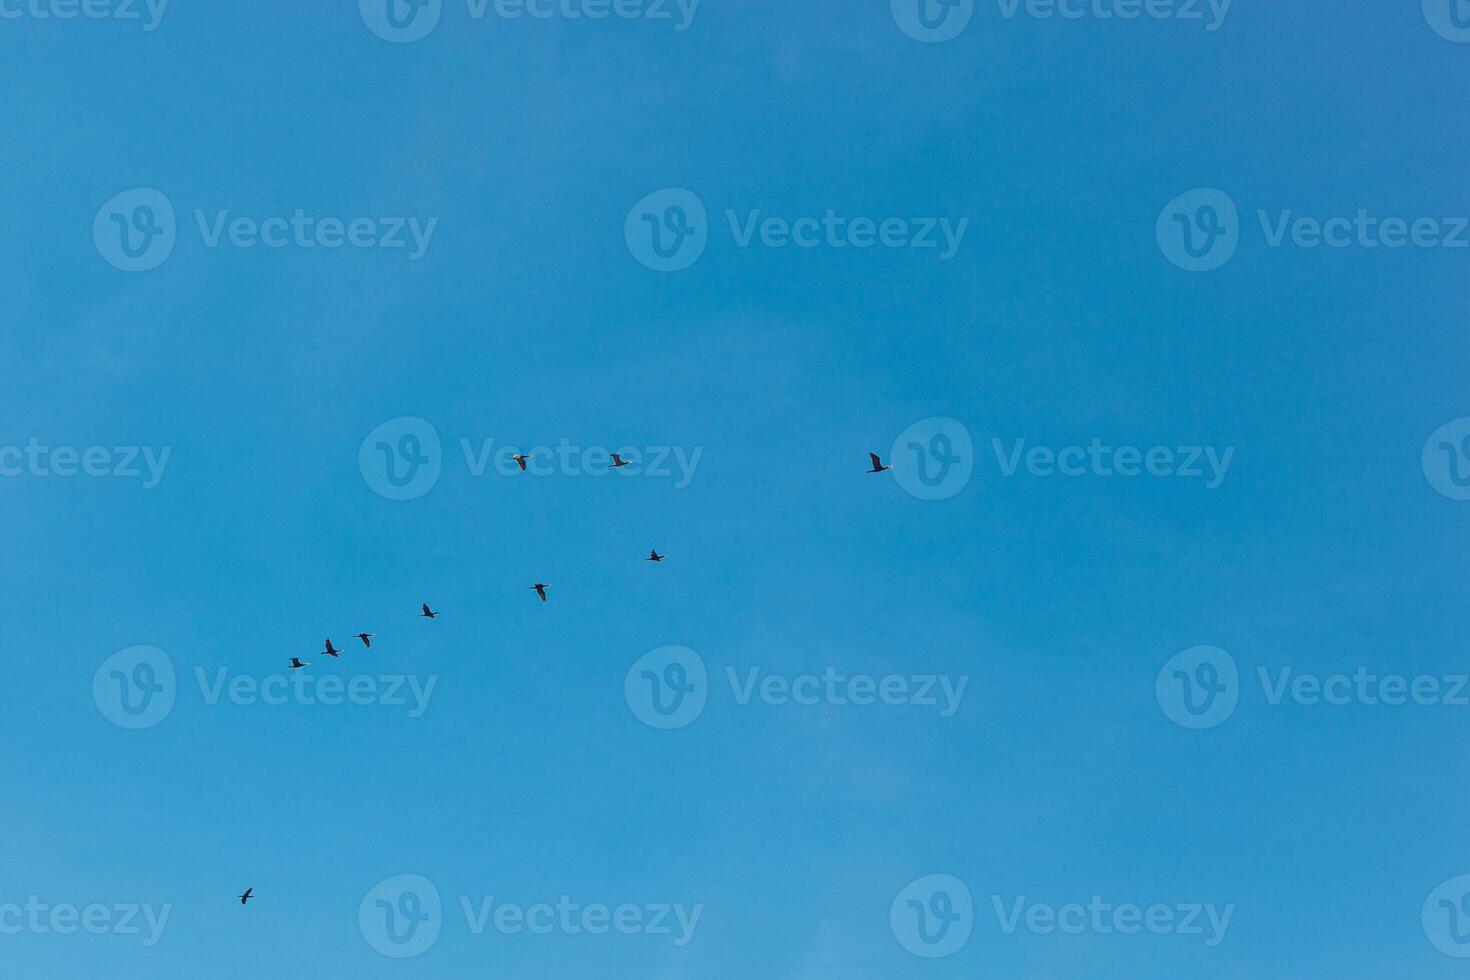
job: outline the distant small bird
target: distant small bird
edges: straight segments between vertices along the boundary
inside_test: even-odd
[[[631,464],[621,458],[620,454],[616,453],[612,453],[611,456],[612,461],[611,468],[620,468]]]
[[[309,664],[304,663],[298,658],[293,657],[290,665],[291,669],[299,669],[307,667]]]
[[[550,588],[551,584],[539,583],[539,582],[529,588],[535,591],[543,603],[547,602],[547,598],[546,589]]]
[[[527,471],[527,459],[530,457],[526,454],[515,454],[510,457],[517,462],[522,471]]]
[[[376,634],[361,632],[355,635],[360,639],[365,647],[370,648],[371,646],[371,638]]]
[[[645,560],[657,563],[663,561],[666,556],[659,554],[654,548],[650,553],[649,557]]]
[[[427,603],[422,603],[422,611],[419,618],[424,618],[435,619],[439,614],[431,609]]]
[[[238,898],[243,907],[253,898],[253,887],[248,889]]]
[[[334,647],[329,637],[325,642],[325,649],[319,654],[336,658],[340,656],[340,650]]]
[[[872,467],[867,473],[880,473],[892,469],[892,465],[884,465],[881,460],[878,454],[869,452]]]

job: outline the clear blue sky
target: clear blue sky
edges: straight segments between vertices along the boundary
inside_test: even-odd
[[[1427,895],[1470,867],[1464,782],[1466,706],[1270,704],[1256,673],[1451,675],[1467,670],[1463,592],[1469,504],[1435,492],[1419,458],[1432,431],[1469,413],[1470,249],[1270,247],[1256,216],[1470,216],[1464,174],[1470,47],[1436,35],[1418,5],[1236,2],[1217,31],[1204,20],[1042,19],[983,0],[957,38],[925,44],[904,33],[887,1],[703,0],[685,31],[673,20],[474,17],[456,0],[422,40],[392,44],[371,32],[355,2],[169,3],[160,22],[47,18],[10,0],[0,24],[3,446],[169,448],[162,478],[3,476],[0,903],[171,905],[156,946],[125,935],[0,934],[0,973],[32,980],[301,977],[1097,978],[1461,976],[1420,924]],[[472,934],[459,899],[530,904],[702,904],[691,942],[650,935]],[[739,704],[725,673],[945,675],[969,681],[953,717],[917,705]],[[1226,936],[1004,933],[991,904],[1089,902],[1234,905]],[[195,674],[271,678],[295,655],[315,674],[436,677],[422,716],[388,705],[208,703]],[[991,442],[1060,448],[1107,445],[1235,448],[1225,479],[1004,474]],[[207,246],[193,213],[233,218],[437,218],[426,249]],[[678,447],[702,453],[692,478],[472,475],[460,446]],[[969,220],[958,249],[740,246],[726,216],[824,217]],[[948,500],[905,493],[912,471],[865,476],[866,456],[926,417],[957,418],[973,438],[972,480]],[[378,883],[406,873],[433,881],[444,904],[440,938],[416,960],[379,956],[359,926],[359,905]],[[1171,656],[1201,644],[1225,649],[1240,669],[1239,706],[1223,724],[1196,732],[1169,720],[1154,683]],[[890,906],[910,882],[933,873],[958,877],[974,896],[971,939],[945,959],[912,956],[890,926]],[[672,732],[644,725],[624,697],[630,665],[665,644],[696,650],[709,672],[704,713]],[[164,650],[178,674],[171,714],[137,732],[112,724],[94,696],[93,677],[112,654],[140,644]],[[1219,188],[1239,208],[1238,251],[1210,273],[1179,269],[1155,236],[1162,208],[1194,188]],[[103,202],[138,187],[158,189],[176,211],[174,251],[155,270],[122,272],[93,243]],[[705,252],[682,272],[645,267],[624,235],[634,203],[664,188],[687,188],[707,210]],[[358,460],[369,432],[404,416],[427,419],[442,442],[438,483],[412,501],[375,493]],[[327,634],[346,651],[339,662],[316,655]]]

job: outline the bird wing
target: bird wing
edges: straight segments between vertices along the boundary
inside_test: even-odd
[[[430,609],[426,602],[422,606],[422,610],[425,615],[430,614]]]
[[[876,454],[871,452],[869,454],[872,464],[875,469],[879,469],[882,465],[880,457]]]

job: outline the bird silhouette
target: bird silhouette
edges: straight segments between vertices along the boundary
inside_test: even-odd
[[[543,603],[547,602],[546,589],[552,587],[548,584],[539,582],[529,588],[535,591]]]
[[[435,619],[440,614],[430,609],[428,603],[422,603],[422,611],[419,618]]]
[[[325,649],[319,654],[336,658],[340,656],[340,650],[334,647],[329,637],[325,642]]]
[[[612,462],[609,468],[620,468],[631,464],[621,458],[620,454],[616,453],[612,453],[611,456]]]
[[[375,634],[365,632],[361,632],[356,635],[362,642],[365,647],[370,648],[371,646],[371,639]]]
[[[238,898],[243,907],[249,900],[253,898],[253,887],[251,888],[247,888],[245,892]]]
[[[298,658],[293,657],[290,665],[291,669],[300,669],[309,666]]]
[[[527,460],[529,457],[527,454],[519,453],[511,456],[511,458],[517,462],[522,471],[527,471]]]
[[[659,554],[654,548],[650,553],[649,557],[645,560],[656,563],[661,562],[667,557]]]
[[[871,474],[876,473],[880,473],[892,469],[892,465],[884,465],[877,453],[869,452],[872,468],[866,472]]]

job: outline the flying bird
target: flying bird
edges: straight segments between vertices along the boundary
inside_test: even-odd
[[[527,459],[529,458],[528,454],[519,454],[519,453],[511,456],[518,464],[522,471],[527,471]]]
[[[424,618],[435,619],[439,614],[431,609],[427,603],[422,603],[422,611],[419,618]]]
[[[307,667],[309,665],[302,662],[299,658],[293,657],[290,666],[291,669],[299,669]]]
[[[884,465],[881,460],[878,454],[869,452],[872,468],[866,472],[871,474],[876,473],[880,473],[892,469],[892,465]]]
[[[547,598],[546,589],[552,587],[548,584],[542,583],[537,583],[529,588],[535,591],[543,603],[547,602]]]
[[[245,892],[238,898],[243,907],[249,900],[253,898],[253,887],[251,888],[247,888]]]
[[[667,557],[659,554],[654,548],[650,553],[649,557],[645,560],[656,563],[661,562]]]
[[[621,458],[620,454],[616,453],[611,454],[612,463],[610,468],[620,468],[631,464]]]
[[[329,637],[325,642],[325,649],[319,654],[336,658],[340,656],[340,650],[334,647]]]
[[[371,646],[371,639],[375,634],[365,632],[361,632],[356,635],[362,642],[365,647],[370,648]]]

